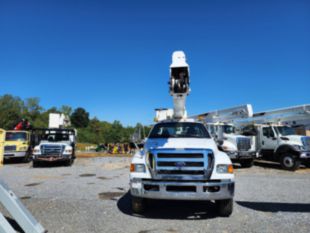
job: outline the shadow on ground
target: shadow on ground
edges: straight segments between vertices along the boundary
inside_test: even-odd
[[[8,159],[4,159],[4,165],[11,164],[26,164],[30,162],[26,162],[22,159],[24,158],[12,158]]]
[[[310,212],[310,204],[308,203],[287,203],[267,202],[255,202],[241,201],[237,201],[235,202],[239,205],[253,210],[267,212]]]
[[[217,217],[217,211],[214,203],[205,201],[204,202],[198,201],[177,201],[155,200],[151,200],[147,202],[147,209],[143,215],[137,215],[132,213],[131,208],[131,196],[129,192],[125,193],[118,201],[117,205],[119,210],[124,214],[142,218],[161,219],[171,219],[188,220],[192,220],[209,219]]]
[[[263,160],[255,160],[254,163],[254,165],[259,167],[266,168],[275,169],[285,171],[287,171],[281,167],[280,163],[271,161]],[[300,169],[306,169],[307,167],[303,164],[301,164],[299,168]]]
[[[281,166],[280,163],[274,162],[263,160],[255,160],[254,163],[254,165],[260,167],[264,168],[268,168],[281,170],[285,171],[284,170]]]

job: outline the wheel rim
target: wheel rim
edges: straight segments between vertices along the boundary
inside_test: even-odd
[[[292,157],[288,156],[286,156],[285,158],[284,156],[283,163],[286,167],[293,167],[294,163],[294,161]]]

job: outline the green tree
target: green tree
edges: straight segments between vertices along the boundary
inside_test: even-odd
[[[72,113],[72,107],[71,107],[67,105],[62,105],[59,110],[59,112],[60,112],[64,114],[65,114],[65,115],[70,117]]]
[[[89,114],[85,109],[80,107],[80,108],[75,109],[71,116],[71,122],[74,127],[79,128],[86,128],[88,126],[89,122]]]
[[[11,95],[5,95],[0,97],[0,128],[9,129],[13,129],[18,122],[22,119],[22,110],[24,107],[24,103],[19,97],[15,97]]]
[[[43,109],[40,105],[39,102],[40,102],[39,98],[28,98],[25,100],[23,112],[25,117],[28,118],[28,119],[30,122],[31,123],[35,122],[36,118],[40,116],[40,114]]]

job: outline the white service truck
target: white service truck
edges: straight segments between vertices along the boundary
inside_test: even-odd
[[[243,167],[252,167],[254,160],[256,157],[256,152],[254,147],[254,143],[252,141],[250,137],[245,136],[237,134],[236,129],[234,125],[222,122],[218,122],[216,123],[207,123],[207,128],[210,133],[217,143],[219,148],[227,154],[233,162],[239,163]]]
[[[215,201],[218,207],[219,214],[223,216],[227,216],[231,215],[233,208],[234,186],[235,187],[233,168],[230,158],[223,152],[218,150],[216,143],[211,137],[206,128],[202,123],[192,120],[186,119],[185,100],[189,92],[189,68],[183,52],[179,51],[173,53],[170,69],[170,93],[173,97],[174,107],[172,119],[162,121],[155,124],[145,142],[144,147],[136,152],[132,160],[130,168],[130,190],[132,198],[132,210],[135,214],[145,211],[145,200],[152,199],[185,200]]]
[[[251,136],[255,136],[256,140],[256,150],[262,157],[264,159],[280,162],[281,166],[285,169],[294,171],[294,170],[298,169],[300,164],[303,163],[310,168],[310,136],[305,136],[297,135],[294,128],[287,125],[272,123],[274,124],[262,124],[248,125],[242,129],[244,135]]]
[[[37,166],[42,162],[52,162],[59,161],[64,162],[66,166],[70,166],[73,164],[75,157],[75,139],[76,133],[74,129],[60,129],[56,128],[54,129],[35,129],[32,134],[34,139],[33,138],[35,145],[33,151],[33,167]]]

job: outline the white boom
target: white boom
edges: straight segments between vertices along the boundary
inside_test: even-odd
[[[175,51],[172,56],[172,63],[170,66],[170,77],[169,86],[170,94],[173,98],[174,107],[173,114],[173,118],[178,119],[186,118],[187,116],[185,107],[186,99],[186,98],[190,91],[189,84],[190,83],[189,76],[189,65],[187,64],[185,55],[183,51]]]
[[[252,117],[253,115],[253,110],[252,105],[248,104],[244,105],[243,105],[230,108],[213,111],[207,112],[202,114],[196,115],[189,117],[197,120],[201,120],[207,123],[224,122],[228,123],[232,123],[236,120]]]
[[[277,123],[294,126],[303,126],[306,128],[310,127],[310,105],[299,105],[301,106],[296,106],[279,109],[268,111],[256,113],[251,117],[242,119],[235,119],[234,123],[238,126],[243,126],[251,124]]]

